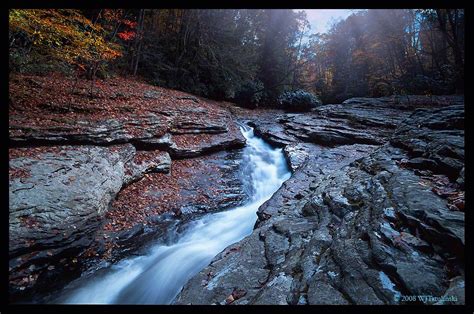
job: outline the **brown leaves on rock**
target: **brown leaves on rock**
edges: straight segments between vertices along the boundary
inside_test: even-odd
[[[233,303],[235,299],[234,298],[232,294],[230,294],[226,299],[226,301],[225,299],[227,305]]]
[[[47,76],[41,76],[18,74],[13,75],[9,81],[9,113],[10,125],[46,127],[58,127],[76,125],[79,120],[95,121],[111,119],[126,120],[132,115],[146,115],[150,113],[168,115],[168,112],[181,111],[185,114],[191,114],[195,111],[203,112],[202,118],[210,118],[223,111],[212,102],[202,99],[197,103],[192,100],[193,96],[184,92],[152,86],[136,78],[130,79],[118,77],[105,80],[96,80],[93,97],[89,96],[90,81],[85,79],[78,79],[74,94],[72,90],[76,79],[64,77],[60,74],[54,73]],[[145,97],[145,93],[150,91],[159,96],[151,98]],[[11,128],[11,132],[17,132]],[[131,128],[132,133],[135,128]]]
[[[209,204],[212,200],[207,196],[219,193],[210,189],[204,190],[198,180],[202,178],[204,180],[212,174],[216,174],[217,168],[207,161],[211,156],[205,157],[172,161],[170,174],[156,173],[151,173],[147,174],[140,180],[122,189],[112,204],[112,209],[107,212],[106,217],[108,220],[104,227],[104,231],[120,231],[132,228],[135,224],[142,223],[146,224],[148,217],[157,215],[170,211],[180,215],[180,207],[191,204]],[[139,160],[145,160],[152,153],[144,152],[140,155]]]
[[[202,187],[198,182],[201,177],[205,177],[217,171],[207,160],[213,157],[205,156],[207,157],[173,161],[170,174],[156,173],[145,174],[142,179],[129,185],[120,191],[116,199],[112,202],[111,209],[107,212],[105,216],[107,220],[103,227],[103,232],[98,233],[102,235],[105,242],[105,253],[100,256],[103,260],[111,257],[114,249],[117,247],[113,237],[114,233],[133,228],[137,224],[148,224],[148,218],[167,212],[173,212],[179,215],[181,207],[191,204],[208,204],[212,201],[207,195],[211,191],[204,191]],[[152,152],[143,152],[141,159],[145,160]],[[95,251],[91,251],[86,254],[90,257],[94,256]]]
[[[16,168],[9,167],[9,176],[10,180],[18,178],[26,178],[30,177],[30,171],[26,169]]]
[[[197,143],[203,142],[204,143],[209,142],[213,135],[209,134],[185,134],[181,135],[174,135],[173,137],[173,141],[178,147],[185,148],[189,149],[194,147]]]
[[[30,267],[26,267],[16,272],[9,272],[9,284],[12,288],[13,287],[22,291],[34,285],[40,274],[39,272],[34,273],[33,271],[36,271],[36,267],[33,265],[28,266]]]
[[[407,167],[408,163],[408,160],[404,158],[399,161],[397,159],[395,162],[399,167],[404,169],[409,167]]]
[[[431,188],[431,191],[436,194],[442,198],[446,199],[448,203],[447,205],[450,210],[459,211],[464,211],[464,197],[465,192],[460,189],[458,183],[451,183],[448,177],[444,175],[433,175],[429,172],[426,171],[417,173],[423,174],[419,183],[420,185]]]
[[[163,152],[161,151],[137,151],[135,154],[133,161],[134,163],[138,165],[142,165],[143,163],[152,161],[153,160],[158,156],[163,154]]]
[[[432,190],[434,193],[444,198],[454,195],[457,193],[455,188],[447,186],[442,186],[444,187],[433,187]]]
[[[227,305],[230,304],[246,295],[247,293],[247,291],[245,289],[235,288],[231,294],[226,298],[226,303]]]
[[[43,155],[47,153],[52,153],[50,154],[58,155],[62,154],[63,148],[59,146],[42,146],[38,147],[34,147],[16,148],[10,148],[9,151],[9,160],[17,158],[24,157],[32,159],[41,159],[41,155]]]
[[[237,247],[233,247],[225,251],[224,256],[225,257],[230,254],[234,252],[236,252],[240,251],[241,247],[239,246],[235,246]]]
[[[207,276],[206,279],[202,280],[201,284],[202,286],[206,286],[212,278],[214,274],[211,270],[210,272],[208,272],[206,276]]]
[[[235,125],[222,119],[230,119],[227,109],[222,108],[218,102],[192,96],[183,92],[152,86],[136,78],[128,79],[118,77],[105,80],[96,80],[92,97],[89,93],[91,81],[83,79],[70,79],[54,73],[47,76],[13,74],[9,81],[9,109],[10,135],[28,136],[39,130],[44,133],[57,131],[65,134],[89,131],[96,126],[103,126],[99,122],[114,119],[125,128],[126,133],[132,137],[142,137],[150,122],[153,127],[153,136],[157,138],[167,133],[173,133],[173,139],[178,147],[193,149],[204,143],[214,143],[218,138],[226,139],[240,133]],[[106,220],[102,230],[96,232],[96,242],[80,257],[91,258],[96,257],[109,258],[116,246],[114,233],[129,229],[138,224],[149,224],[149,218],[167,212],[173,212],[179,215],[181,207],[194,205],[213,206],[213,198],[220,193],[215,182],[221,178],[218,170],[213,163],[208,162],[211,156],[172,161],[170,174],[150,173],[122,189],[111,205],[111,209],[105,215]],[[9,148],[9,159],[25,157],[39,160],[44,153],[51,153],[58,155],[65,154],[62,146],[45,147]],[[153,161],[158,151],[138,151],[132,161],[138,165]],[[25,178],[30,174],[24,169],[9,168],[10,178]],[[37,222],[27,219],[21,222],[27,227],[35,227]],[[122,145],[109,146],[111,153],[118,151]],[[132,174],[130,169],[126,168],[126,174]],[[137,127],[137,123],[143,123],[142,127]]]
[[[30,228],[35,228],[39,226],[40,224],[41,223],[34,218],[36,217],[28,216],[22,216],[20,219],[20,223],[24,226]]]
[[[448,202],[448,206],[451,210],[455,210],[464,211],[465,199],[465,192],[463,191],[456,191],[458,192],[452,194],[447,198],[449,203]]]

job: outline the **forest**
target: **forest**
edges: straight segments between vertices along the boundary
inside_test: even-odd
[[[9,47],[11,72],[44,73],[57,70],[72,77],[84,76],[91,80],[115,75],[143,77],[152,84],[176,89],[219,100],[229,100],[245,106],[281,107],[281,95],[286,92],[304,91],[319,98],[323,103],[336,103],[352,97],[366,96],[371,97],[413,94],[434,95],[462,93],[464,84],[464,11],[460,9],[436,9],[360,10],[341,21],[335,22],[327,33],[312,33],[305,12],[288,9],[267,10],[263,9],[206,10],[194,9],[129,10],[123,9],[67,10],[10,10]]]

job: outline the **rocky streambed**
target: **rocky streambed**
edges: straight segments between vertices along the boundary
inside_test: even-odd
[[[430,100],[412,96],[412,101],[400,101],[393,98],[371,99],[351,99],[342,104],[322,106],[310,114],[263,113],[251,121],[260,135],[272,143],[284,147],[294,171],[293,175],[273,197],[259,208],[256,227],[250,236],[227,248],[186,285],[176,300],[176,304],[343,304],[464,303],[464,111],[462,99],[456,98]],[[244,110],[236,110],[237,114],[248,117]],[[424,301],[417,296],[430,296],[434,298]]]
[[[222,251],[209,265],[190,280],[174,301],[181,304],[398,304],[402,295],[457,296],[459,304],[464,302],[464,113],[462,97],[411,97],[407,98],[351,99],[342,104],[322,106],[310,113],[292,114],[279,111],[251,111],[173,91],[127,82],[132,87],[126,93],[113,86],[98,97],[124,100],[108,113],[91,105],[70,104],[66,113],[55,102],[40,102],[31,107],[23,106],[24,97],[15,92],[11,95],[14,105],[10,110],[10,214],[9,245],[10,297],[13,302],[43,302],[45,294],[60,289],[86,271],[93,271],[137,252],[150,241],[164,240],[167,231],[198,215],[241,205],[249,198],[240,176],[244,139],[235,121],[253,125],[256,133],[272,145],[283,148],[293,175],[258,211],[258,220],[251,235]],[[41,93],[45,88],[41,79],[35,77],[34,91]],[[32,112],[43,119],[35,119],[24,112]]]
[[[42,302],[44,295],[61,288],[85,271],[98,268],[134,253],[151,240],[163,238],[167,230],[194,216],[239,205],[248,198],[248,194],[242,187],[240,173],[241,153],[246,141],[229,111],[216,105],[211,101],[174,91],[158,88],[131,80],[108,85],[111,90],[100,90],[95,100],[79,93],[74,100],[79,104],[56,104],[64,98],[54,98],[62,92],[52,93],[46,79],[40,77],[22,78],[23,90],[32,89],[31,98],[24,97],[16,85],[12,85],[10,114],[9,185],[9,290],[12,302]],[[98,102],[113,104],[108,112],[96,106]],[[121,86],[128,86],[125,92]],[[123,101],[113,103],[117,98]],[[33,80],[35,84],[26,83]]]

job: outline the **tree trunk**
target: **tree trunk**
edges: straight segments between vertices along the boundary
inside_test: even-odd
[[[143,38],[144,18],[145,9],[141,9],[139,13],[138,26],[138,30],[135,45],[135,58],[134,60],[132,56],[132,72],[134,76],[136,75],[138,68],[139,61],[142,44]]]
[[[458,41],[457,26],[457,11],[454,12],[455,16],[453,19],[453,17],[451,9],[436,9],[436,13],[439,25],[440,30],[445,37],[446,41],[452,50],[454,58],[454,65],[456,69],[456,92],[460,92],[464,90],[463,84],[464,68],[464,63],[462,55],[462,51]],[[448,31],[448,21],[450,28]]]

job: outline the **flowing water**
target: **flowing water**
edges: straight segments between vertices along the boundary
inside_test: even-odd
[[[91,276],[76,288],[61,297],[57,302],[75,304],[171,304],[187,281],[210,263],[215,256],[228,246],[249,235],[252,231],[257,218],[256,213],[259,206],[269,199],[290,175],[288,167],[281,149],[274,149],[262,140],[254,136],[253,129],[247,126],[242,126],[241,130],[247,141],[243,154],[243,179],[246,190],[250,192],[250,199],[245,205],[222,212],[208,214],[197,220],[190,222],[183,233],[174,244],[170,245],[157,244],[150,249],[146,255],[125,259],[107,269],[104,274]]]

